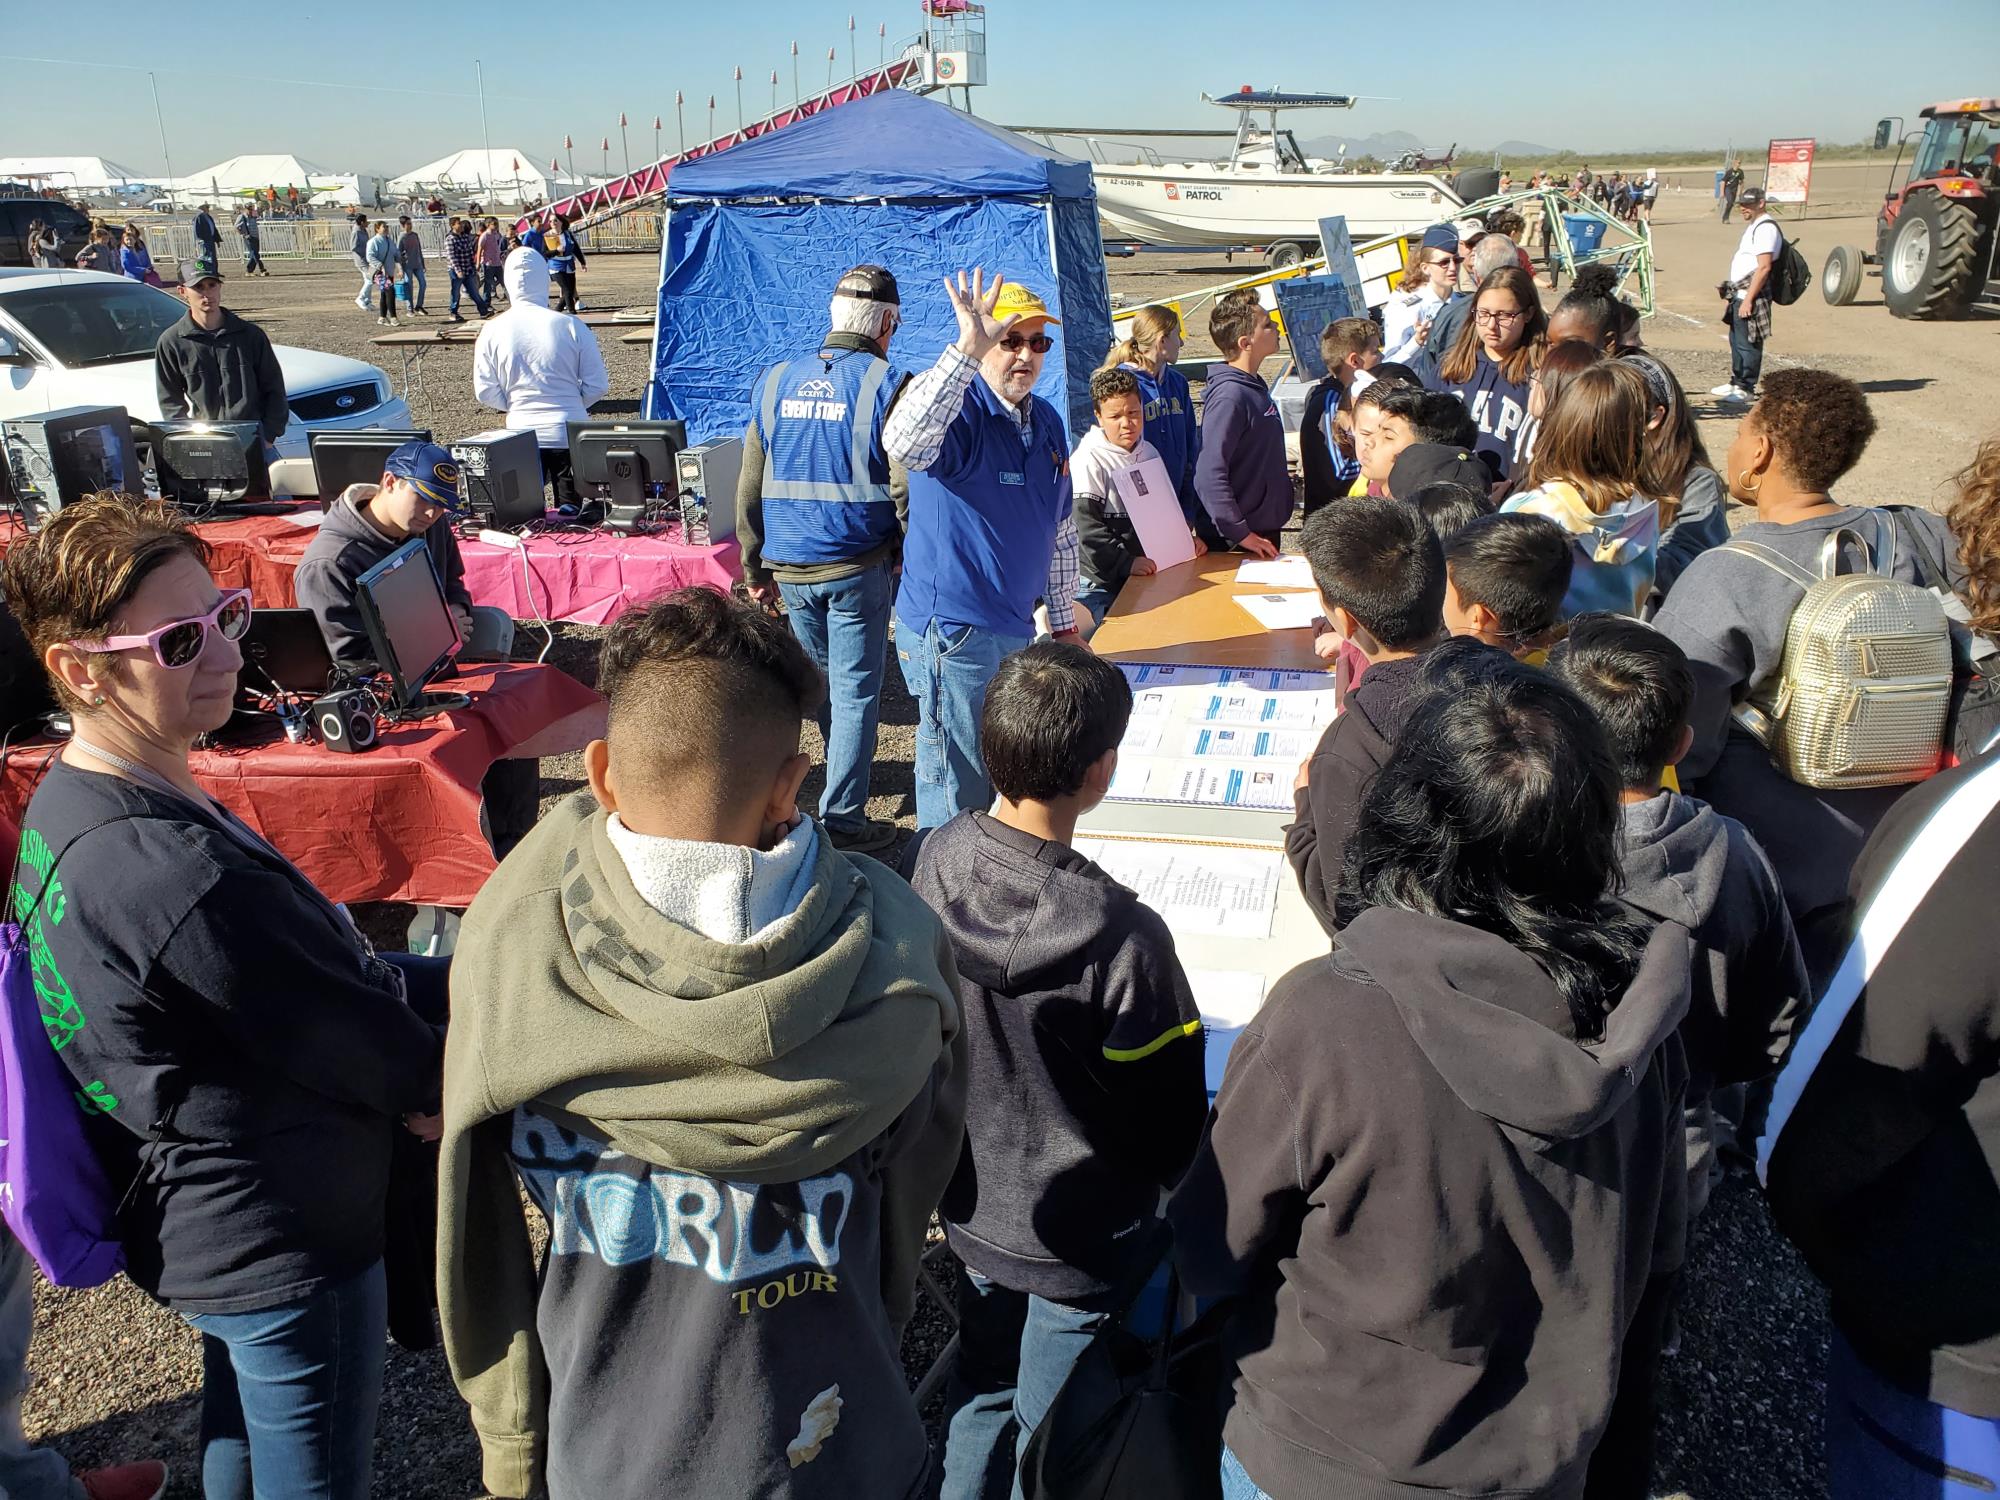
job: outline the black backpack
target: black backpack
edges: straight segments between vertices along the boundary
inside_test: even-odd
[[[1810,267],[1794,241],[1784,236],[1782,228],[1773,217],[1772,222],[1780,237],[1780,249],[1774,257],[1770,282],[1772,300],[1779,306],[1788,306],[1796,303],[1810,286],[1812,279]]]

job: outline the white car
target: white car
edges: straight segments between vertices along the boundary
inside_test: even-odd
[[[154,352],[159,336],[187,312],[183,301],[141,282],[96,272],[0,268],[0,420],[77,406],[122,406],[136,423],[162,419],[156,385]],[[275,344],[286,385],[290,424],[275,446],[284,458],[306,458],[310,431],[411,427],[407,403],[391,394],[389,377],[376,367],[352,358]]]

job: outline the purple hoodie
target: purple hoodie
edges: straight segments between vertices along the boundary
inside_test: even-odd
[[[1260,377],[1218,362],[1210,366],[1203,401],[1199,455],[1196,466],[1196,491],[1221,535],[1234,545],[1252,532],[1276,535],[1292,517],[1294,494],[1285,453],[1283,424],[1270,389]]]

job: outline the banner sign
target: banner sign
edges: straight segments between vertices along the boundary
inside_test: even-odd
[[[1318,341],[1328,323],[1357,314],[1347,283],[1335,275],[1312,275],[1273,283],[1282,329],[1289,342],[1294,362],[1308,381],[1323,379],[1328,373]]]
[[[1774,140],[1769,141],[1765,181],[1768,201],[1803,205],[1807,202],[1812,164],[1816,143],[1813,139]]]

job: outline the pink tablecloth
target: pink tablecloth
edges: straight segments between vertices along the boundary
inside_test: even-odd
[[[608,624],[624,613],[677,588],[701,584],[726,592],[740,575],[740,553],[734,540],[713,545],[687,546],[658,535],[632,536],[598,532],[542,534],[525,540],[528,571],[533,580],[532,598],[526,590],[520,558],[510,549],[471,538],[460,541],[467,586],[475,603],[501,607],[515,619],[543,618],[592,625]]]

